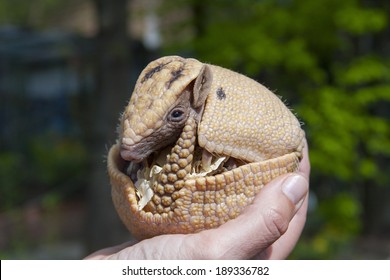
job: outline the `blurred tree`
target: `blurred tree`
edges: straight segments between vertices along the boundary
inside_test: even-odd
[[[303,121],[309,142],[312,167],[312,188],[319,198],[320,207],[313,213],[317,228],[310,228],[313,237],[311,245],[320,244],[316,257],[330,257],[331,248],[337,240],[350,240],[361,231],[378,234],[385,233],[390,226],[387,202],[390,192],[389,188],[384,186],[389,183],[390,138],[389,111],[390,92],[389,23],[390,6],[387,1],[375,0],[370,1],[350,0],[343,1],[333,0],[296,0],[271,0],[259,1],[243,0],[231,2],[222,1],[177,0],[176,4],[192,12],[192,29],[183,24],[186,30],[195,34],[188,40],[172,40],[172,45],[166,47],[168,52],[177,51],[184,48],[189,49],[201,60],[238,70],[251,76],[274,89],[291,103]],[[332,209],[345,210],[344,214]]]
[[[98,16],[99,30],[97,41],[98,48],[96,60],[97,66],[97,91],[95,95],[91,96],[89,121],[91,130],[89,145],[90,145],[90,161],[92,165],[92,175],[88,193],[89,203],[89,220],[87,241],[89,250],[95,250],[124,241],[128,234],[115,212],[111,198],[111,192],[103,156],[107,154],[109,147],[114,144],[117,136],[114,128],[117,126],[119,114],[123,109],[128,98],[130,72],[130,43],[127,33],[127,23],[128,17],[127,0],[112,1],[108,0],[94,0]]]

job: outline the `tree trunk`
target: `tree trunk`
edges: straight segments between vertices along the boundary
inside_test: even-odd
[[[130,234],[125,229],[115,212],[111,198],[111,192],[106,167],[105,157],[110,147],[116,140],[116,129],[120,112],[124,109],[125,103],[129,98],[130,80],[130,44],[127,34],[127,0],[94,0],[98,16],[99,32],[97,39],[97,56],[96,60],[97,90],[93,97],[90,115],[91,132],[89,144],[91,163],[91,178],[88,193],[88,199],[87,250],[91,251],[118,244],[130,238]]]

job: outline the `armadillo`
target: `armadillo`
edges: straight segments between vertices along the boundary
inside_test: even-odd
[[[136,238],[143,239],[163,234],[185,233],[193,233],[216,227],[238,216],[253,200],[262,187],[276,177],[286,173],[296,171],[302,157],[305,135],[297,118],[276,95],[259,83],[243,75],[221,67],[203,63],[195,59],[176,56],[166,56],[151,62],[140,74],[129,102],[120,118],[118,142],[111,147],[108,156],[108,173],[110,177],[113,203],[122,221]]]

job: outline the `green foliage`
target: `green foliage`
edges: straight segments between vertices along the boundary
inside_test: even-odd
[[[45,21],[60,7],[64,6],[65,1],[59,0],[36,0],[32,1],[26,0],[0,0],[0,24],[9,24],[22,26],[37,27],[41,27],[45,26],[49,22]]]
[[[23,173],[21,174],[23,170],[23,163],[21,155],[9,152],[2,152],[0,155],[0,202],[0,209],[7,209],[13,206],[14,204],[22,194],[22,189],[18,187],[22,185],[23,179]]]
[[[326,223],[325,230],[333,234],[339,238],[344,239],[349,239],[349,237],[354,237],[359,232],[361,225],[359,221],[359,217],[361,213],[361,208],[359,203],[356,198],[355,198],[348,193],[340,193],[328,200],[323,201],[318,210],[320,216]]]
[[[338,26],[348,32],[355,35],[360,35],[369,32],[377,32],[383,30],[386,26],[388,22],[387,16],[384,10],[378,9],[363,9],[357,6],[347,6],[340,10],[336,15],[335,19]]]
[[[390,61],[383,61],[380,57],[370,56],[365,56],[361,56],[351,61],[349,65],[345,66],[341,65],[336,65],[335,73],[337,74],[337,83],[343,86],[362,86],[376,82],[381,83],[385,81],[390,82],[390,69],[389,65]],[[382,95],[381,98],[389,98],[390,94],[384,91],[383,93],[387,95]],[[375,96],[378,94],[370,95],[371,96]]]
[[[306,121],[309,128],[309,136],[311,143],[311,159],[314,167],[329,176],[336,176],[347,181],[363,179],[382,180],[379,163],[376,163],[374,157],[380,155],[390,156],[390,129],[389,120],[375,113],[376,105],[383,102],[390,102],[390,70],[389,63],[372,56],[360,56],[345,65],[338,64],[334,66],[335,82],[330,86],[319,87],[313,92],[303,95],[302,103],[297,110]]]
[[[35,178],[38,183],[45,185],[58,185],[65,181],[67,181],[70,176],[79,177],[84,170],[83,167],[86,162],[86,150],[80,143],[71,139],[61,138],[57,139],[49,135],[37,136],[31,141],[30,148],[33,172],[32,178]]]
[[[1,201],[0,206],[0,210],[7,210],[25,201],[33,196],[42,198],[42,206],[46,208],[56,204],[61,198],[65,194],[72,191],[85,180],[87,157],[85,148],[79,141],[69,138],[58,138],[53,135],[47,134],[34,137],[29,141],[30,145],[26,152],[21,151],[15,152],[7,152],[0,154],[0,195]]]
[[[290,257],[294,259],[296,258],[307,259],[330,259],[336,256],[342,257],[340,253],[349,247],[360,232],[362,225],[359,218],[362,210],[361,206],[357,198],[348,193],[342,192],[330,198],[323,200],[318,208],[309,217],[309,222],[311,225],[309,231],[313,233],[299,243]],[[314,227],[318,227],[315,232]]]

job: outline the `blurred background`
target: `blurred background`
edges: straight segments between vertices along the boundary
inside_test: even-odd
[[[175,54],[230,68],[254,78],[276,92],[299,117],[307,134],[312,168],[310,206],[307,224],[301,239],[290,258],[295,259],[390,259],[390,2],[386,0],[239,0],[233,1],[163,0],[0,0],[0,259],[79,259],[96,250],[132,239],[114,212],[105,166],[106,151],[115,141],[118,118],[130,97],[136,78],[148,62],[160,56]]]

